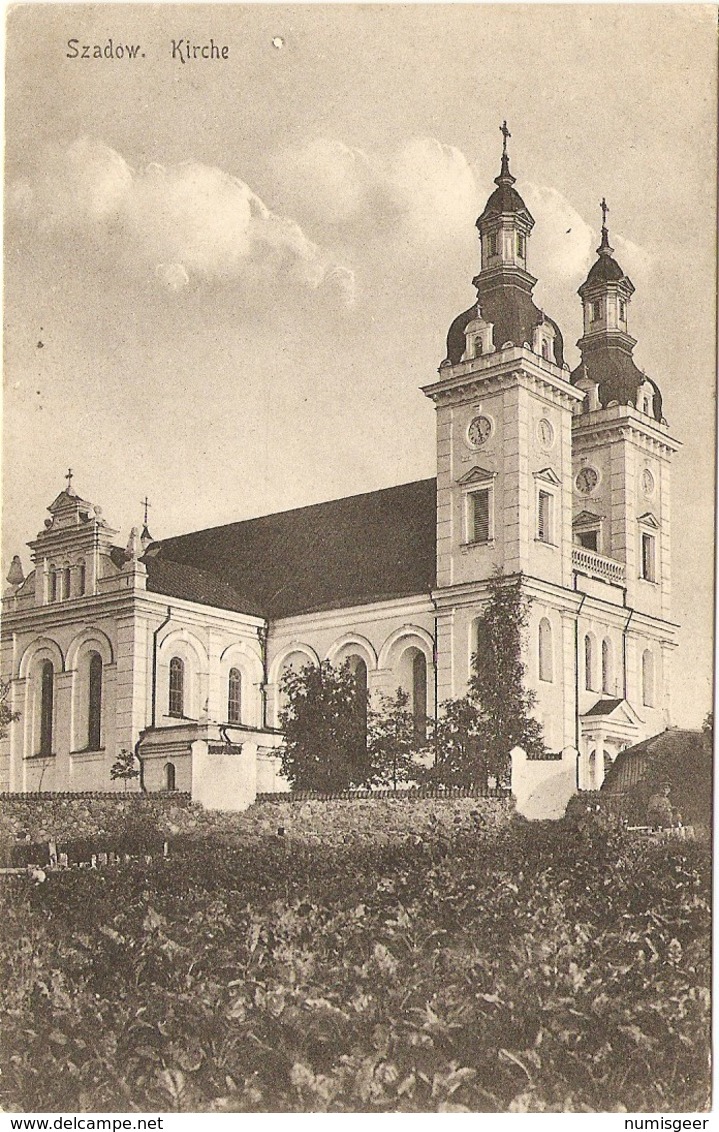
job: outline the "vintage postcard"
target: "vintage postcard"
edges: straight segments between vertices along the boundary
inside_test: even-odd
[[[620,1113],[623,1129],[706,1127],[710,1092],[710,931],[716,406],[717,9],[698,5],[15,4],[6,10],[4,224],[3,598],[0,637],[0,949],[3,965],[0,1105],[5,1113],[85,1115],[88,1130],[109,1113],[128,1114],[125,1128],[171,1128],[171,1113]]]

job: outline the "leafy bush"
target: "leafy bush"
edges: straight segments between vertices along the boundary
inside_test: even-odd
[[[616,829],[580,828],[571,822],[498,825],[488,832],[467,798],[459,823],[449,804],[427,802],[418,834],[409,830],[413,806],[401,803],[352,809],[355,803],[311,804],[304,828],[321,819],[336,832],[316,842],[269,833],[233,844],[213,832],[186,842],[183,856],[125,869],[50,875],[43,884],[5,880],[0,966],[3,1043],[0,1097],[6,1109],[30,1111],[176,1110],[181,1111],[688,1111],[706,1107],[709,1075],[710,861],[697,845],[627,843]],[[380,820],[403,813],[404,832],[383,846]],[[374,828],[375,838],[345,840],[339,819]]]
[[[284,745],[281,752],[283,775],[297,788],[332,792],[368,782],[371,776],[367,748],[366,734],[368,699],[366,687],[354,676],[348,661],[337,668],[325,660],[319,665],[307,664],[297,672],[291,669],[286,670],[281,681],[281,691],[287,703],[280,712],[280,725],[284,734]]]

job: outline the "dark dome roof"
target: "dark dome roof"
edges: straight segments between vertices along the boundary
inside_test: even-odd
[[[634,289],[631,283],[627,278],[623,270],[613,256],[614,249],[609,245],[608,231],[606,227],[602,227],[602,234],[600,246],[596,249],[598,257],[589,272],[586,280],[579,290],[579,295],[583,296],[584,290],[594,285],[625,280],[631,291]]]
[[[583,360],[570,375],[570,380],[573,385],[586,374],[589,379],[598,383],[599,400],[603,408],[615,400],[619,405],[636,404],[637,389],[647,379],[654,389],[653,414],[658,421],[662,420],[662,398],[658,386],[637,367],[631,355],[626,349],[616,345],[603,344],[591,350],[586,350]]]
[[[485,289],[479,288],[479,300],[482,318],[494,325],[493,339],[497,350],[507,341],[521,347],[526,342],[531,342],[534,328],[544,321],[550,322],[555,331],[554,349],[557,365],[563,365],[563,337],[556,323],[537,307],[528,291],[520,286],[506,284]],[[455,318],[450,327],[447,338],[447,359],[453,366],[460,361],[466,347],[465,330],[469,322],[477,317],[477,303]]]
[[[589,284],[597,282],[619,281],[624,278],[624,273],[622,269],[615,259],[610,254],[601,254],[590,270],[586,282]]]
[[[499,185],[491,194],[479,219],[478,224],[490,216],[505,213],[515,213],[524,212],[529,214],[526,206],[520,195],[512,185],[505,182]]]
[[[476,222],[477,227],[488,217],[505,213],[525,213],[529,220],[533,222],[531,215],[519,193],[513,187],[515,179],[510,173],[507,154],[503,154],[500,175],[494,180],[497,187],[490,196],[481,215]]]

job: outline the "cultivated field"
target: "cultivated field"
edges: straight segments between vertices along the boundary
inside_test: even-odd
[[[263,804],[236,818],[205,819],[185,803],[173,813],[127,802],[122,825],[139,830],[169,823],[178,833],[168,858],[50,874],[37,882],[14,876],[2,880],[2,1065],[0,1105],[11,1111],[692,1111],[709,1105],[710,864],[706,848],[694,843],[633,840],[592,817],[530,826],[512,816],[507,802],[494,799]],[[54,804],[42,814],[42,833],[85,836],[112,823],[105,802],[78,827],[77,805]],[[3,819],[6,832],[22,821],[15,810]]]

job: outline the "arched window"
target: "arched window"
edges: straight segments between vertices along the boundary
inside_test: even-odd
[[[614,690],[612,655],[612,649],[610,641],[605,637],[602,642],[601,650],[602,672],[602,692],[612,694]]]
[[[594,678],[594,665],[593,644],[591,636],[587,634],[584,642],[585,664],[585,686],[588,691],[594,690],[595,683]]]
[[[83,562],[79,567],[78,590],[80,595],[84,595],[86,586],[86,567]]]
[[[69,566],[62,569],[62,596],[63,600],[68,599],[71,594],[71,572]]]
[[[353,656],[349,658],[350,667],[354,675],[357,686],[359,697],[359,707],[362,723],[365,737],[367,733],[368,701],[367,702],[368,679],[367,664],[362,657]]]
[[[57,601],[59,597],[59,576],[58,571],[52,567],[50,575],[50,601],[53,602]]]
[[[423,652],[417,650],[412,661],[412,709],[414,720],[415,733],[417,737],[426,738],[427,710],[427,665],[426,658]]]
[[[44,660],[41,670],[40,705],[40,731],[39,754],[46,756],[52,755],[53,735],[54,691],[54,669],[51,660]]]
[[[644,650],[642,658],[642,698],[644,706],[655,707],[655,666],[653,653],[649,650]]]
[[[227,718],[229,723],[240,723],[242,714],[242,676],[239,668],[232,668],[229,673],[228,682],[228,699]]]
[[[184,716],[184,662],[180,657],[174,656],[170,659],[169,672],[169,715],[179,717]]]
[[[170,791],[174,791],[176,788],[176,769],[174,763],[169,762],[165,765],[164,772],[164,778],[165,790]]]
[[[90,657],[88,681],[88,725],[87,746],[88,750],[101,750],[101,718],[102,696],[102,682],[103,666],[101,656],[94,651]]]
[[[552,630],[550,622],[547,618],[542,618],[539,625],[539,679],[550,683],[553,679],[553,653]]]

